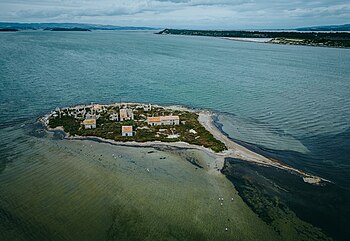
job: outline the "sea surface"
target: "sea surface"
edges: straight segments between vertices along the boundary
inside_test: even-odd
[[[104,186],[101,179],[95,182],[89,179],[95,174],[102,177],[110,172],[94,170],[90,165],[96,165],[93,160],[105,167],[91,150],[78,161],[86,173],[80,175],[80,182],[73,174],[79,172],[79,166],[71,166],[82,148],[76,144],[69,145],[58,137],[50,136],[41,130],[36,123],[37,118],[56,108],[85,103],[141,102],[168,105],[181,105],[197,109],[207,109],[216,113],[216,124],[231,138],[257,151],[309,173],[320,176],[331,181],[325,188],[304,186],[293,179],[290,183],[294,188],[283,188],[290,193],[296,192],[295,201],[288,194],[281,197],[298,218],[319,228],[328,236],[340,240],[346,240],[346,222],[349,218],[350,166],[350,49],[344,49],[281,45],[247,42],[231,41],[219,38],[163,35],[157,35],[147,31],[109,31],[75,32],[25,31],[13,33],[0,33],[0,220],[5,225],[0,226],[4,240],[44,240],[49,237],[53,240],[115,240],[114,233],[123,232],[126,236],[136,230],[117,230],[118,222],[110,224],[110,220],[114,220],[106,210],[98,212],[98,219],[104,221],[94,223],[90,216],[94,207],[102,207],[115,202],[125,211],[129,201],[122,198],[113,199],[112,190],[124,192],[128,188],[125,173],[124,184],[114,189],[114,179]],[[262,218],[240,181],[256,172],[249,172],[244,178],[237,174],[227,174],[232,182],[232,191],[242,198],[241,210],[269,237],[271,231],[262,224],[249,210]],[[201,188],[211,179],[202,173],[191,180],[191,169],[185,179]],[[82,183],[83,179],[103,196],[107,191],[105,199],[99,201]],[[274,180],[273,172],[257,169],[256,173],[269,176],[274,184],[284,177],[277,173]],[[191,166],[175,167],[151,163],[162,170],[176,170],[175,175]],[[248,165],[228,160],[226,165],[243,170],[256,170]],[[86,220],[81,230],[82,236],[76,236],[73,229],[79,226],[80,219]],[[182,233],[175,228],[160,227],[160,233]],[[171,188],[176,176],[167,176],[165,187]],[[206,235],[196,230],[192,239],[205,240]],[[305,214],[302,210],[316,203],[320,207]],[[121,223],[134,227],[133,220],[121,219]],[[204,201],[188,205],[194,207],[210,205]],[[178,197],[187,203],[186,196],[171,194],[172,199]],[[181,213],[177,213],[175,220],[183,224]],[[119,152],[137,153],[137,149],[133,148]],[[255,239],[251,236],[240,236],[242,240]],[[178,211],[182,203],[170,206]],[[131,185],[136,188],[141,184],[134,180]],[[143,190],[138,190],[135,195],[146,195]],[[152,190],[157,187],[156,183],[146,187]],[[123,173],[123,168],[134,168],[125,166],[115,172]],[[93,226],[99,231],[89,234]],[[214,193],[214,189],[208,189],[207,195]],[[207,224],[197,226],[207,230]],[[178,155],[167,159],[179,160]],[[160,204],[166,207],[167,201],[163,200]],[[136,153],[135,162],[141,164]],[[154,180],[162,180],[163,176],[157,176]],[[70,202],[78,206],[68,208]],[[181,236],[170,236],[180,241]],[[170,213],[158,214],[164,218]],[[134,195],[130,189],[126,196]],[[134,174],[144,178],[143,173]],[[56,185],[64,180],[63,186]],[[58,188],[56,195],[52,188]],[[184,193],[189,194],[186,187]],[[263,218],[264,223],[270,223]]]

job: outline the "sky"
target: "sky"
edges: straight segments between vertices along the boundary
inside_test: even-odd
[[[0,0],[0,22],[59,22],[84,23],[109,24],[123,26],[144,26],[166,28],[225,29],[259,29],[282,28],[291,28],[309,26],[328,25],[350,23],[350,0],[307,0],[303,1],[279,0],[271,0],[267,1],[261,0]]]

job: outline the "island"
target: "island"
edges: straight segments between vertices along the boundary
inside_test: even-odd
[[[209,148],[216,152],[226,150],[225,144],[214,138],[212,134],[201,125],[198,120],[198,114],[193,112],[178,108],[170,109],[155,105],[147,105],[128,103],[123,104],[117,103],[110,105],[103,105],[97,104],[76,106],[71,108],[56,109],[48,118],[48,127],[53,128],[61,126],[71,136],[77,135],[80,136],[94,136],[121,142],[133,141],[140,142],[152,141],[171,142],[176,142],[180,141]]]
[[[184,35],[203,36],[216,37],[220,37],[225,38],[231,40],[235,40],[259,42],[263,42],[275,44],[300,45],[315,46],[322,47],[350,48],[350,32],[313,32],[287,31],[230,31],[208,30],[195,30],[173,29],[164,29],[156,34]],[[263,41],[259,41],[259,39],[263,39]]]
[[[316,185],[330,181],[304,172],[279,161],[264,156],[251,150],[248,148],[235,142],[219,130],[212,120],[213,113],[205,110],[194,110],[179,106],[165,106],[137,103],[128,103],[98,104],[92,103],[85,105],[79,105],[71,107],[57,108],[50,113],[40,118],[39,121],[46,127],[48,131],[64,131],[65,138],[73,140],[82,140],[86,139],[97,140],[118,145],[149,147],[192,148],[204,151],[213,158],[213,165],[210,167],[215,171],[221,173],[225,162],[225,158],[236,158],[245,161],[253,162],[258,165],[269,166],[289,171],[303,178],[304,182]]]

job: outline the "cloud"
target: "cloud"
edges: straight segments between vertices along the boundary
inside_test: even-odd
[[[299,17],[303,18],[316,17],[337,16],[344,15],[348,15],[350,12],[350,4],[341,4],[337,5],[324,7],[306,8],[297,8],[290,10],[283,11],[287,14],[292,17]]]
[[[62,0],[0,0],[0,21],[39,22],[72,22],[76,21],[83,22],[123,25],[142,25],[166,27],[230,28],[261,28],[288,27],[310,25],[337,24],[347,22],[350,17],[350,2],[342,0],[319,0],[301,1],[273,0],[267,1],[257,0],[144,0]]]

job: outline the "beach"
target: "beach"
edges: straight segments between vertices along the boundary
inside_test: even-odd
[[[274,39],[272,38],[247,38],[231,37],[225,37],[224,39],[236,41],[249,42],[263,43],[267,43],[271,41],[272,40]]]

